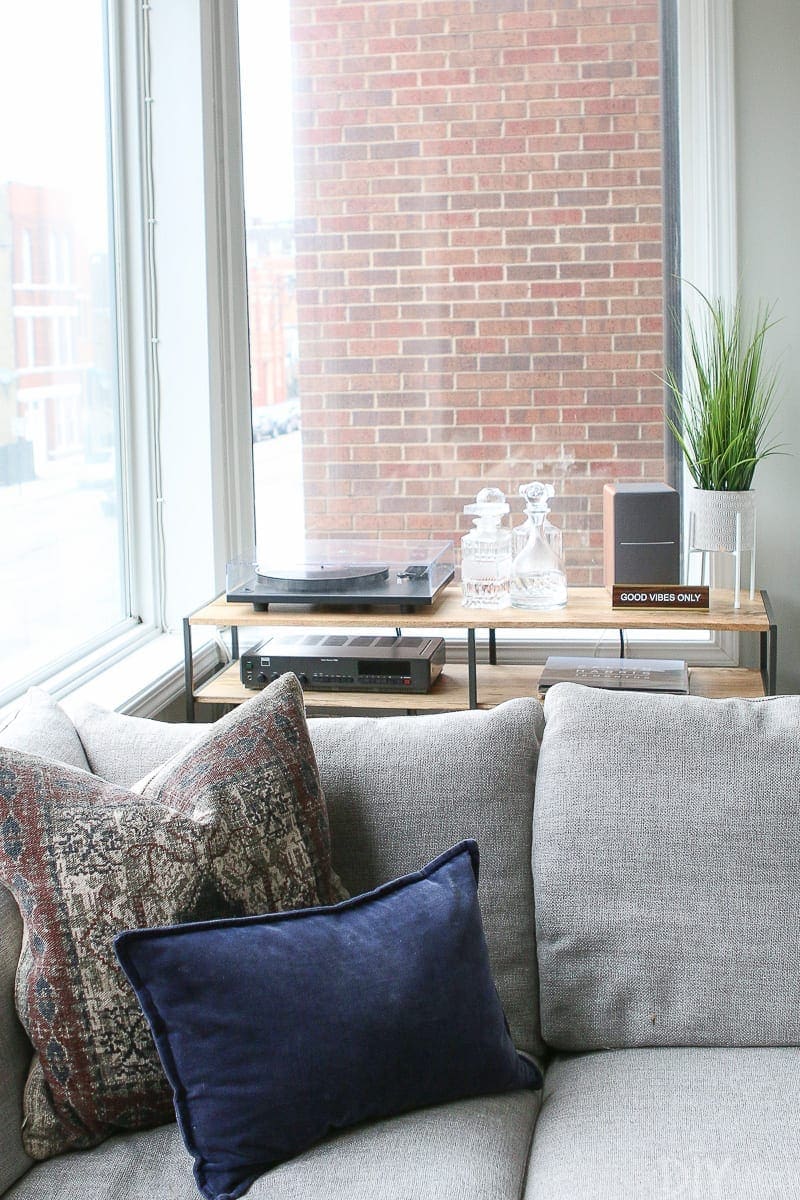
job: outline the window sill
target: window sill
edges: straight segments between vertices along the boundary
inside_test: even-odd
[[[68,672],[54,676],[40,685],[68,708],[73,703],[86,700],[108,709],[141,717],[156,717],[172,703],[182,699],[184,690],[183,638],[177,633],[165,633],[139,628],[106,646],[100,661],[96,655],[87,660],[84,682],[75,683],[75,664]],[[219,645],[212,632],[208,630],[194,647],[194,670],[197,679],[219,666],[222,659]],[[13,713],[21,702],[17,699],[0,710],[0,719]],[[102,664],[111,660],[108,666]]]
[[[87,700],[108,709],[139,717],[156,717],[175,701],[182,700],[184,691],[184,672],[183,639],[178,633],[156,635],[107,669],[100,672],[84,684],[69,691],[69,702]],[[220,648],[210,631],[207,638],[194,648],[194,677],[201,677],[219,665],[221,660]]]

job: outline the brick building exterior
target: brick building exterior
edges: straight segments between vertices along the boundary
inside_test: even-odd
[[[87,455],[110,448],[113,432],[112,394],[110,372],[112,349],[107,259],[104,255],[90,255],[74,221],[71,197],[55,188],[11,182],[0,187],[0,226],[7,230],[7,254],[0,262],[0,486],[40,475],[52,460],[75,454]]]
[[[600,582],[602,484],[609,479],[664,479],[661,370],[663,337],[659,43],[658,6],[654,0],[374,0],[357,3],[292,0],[297,196],[297,285],[306,518],[309,533],[458,538],[470,524],[459,510],[480,488],[492,482],[511,494],[533,475],[553,480],[559,495],[553,511],[565,530],[571,583]]]
[[[247,231],[248,290],[251,391],[254,419],[263,409],[295,397],[297,389],[297,315],[295,293],[295,264],[291,222],[281,226],[250,222]]]

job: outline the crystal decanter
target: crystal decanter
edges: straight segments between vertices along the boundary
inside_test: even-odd
[[[511,603],[514,607],[538,610],[550,610],[565,607],[567,600],[567,585],[563,557],[560,551],[560,532],[548,520],[549,500],[554,494],[553,486],[536,481],[523,486],[520,490],[526,501],[527,537],[513,560],[510,593]],[[546,534],[546,525],[555,533]]]
[[[508,607],[512,559],[510,531],[501,528],[501,522],[510,509],[503,492],[495,488],[485,488],[478,493],[475,503],[465,506],[464,512],[474,517],[474,528],[461,540],[462,602],[465,607],[496,609]]]

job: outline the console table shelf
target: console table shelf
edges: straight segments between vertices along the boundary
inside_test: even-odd
[[[449,663],[428,694],[414,695],[395,693],[332,692],[304,691],[304,700],[307,708],[363,709],[412,712],[465,710],[469,708],[468,666]],[[479,665],[477,669],[478,709],[488,709],[511,697],[536,694],[542,666]],[[756,698],[765,696],[760,670],[723,668],[690,668],[690,694],[712,698],[739,697]],[[243,688],[240,682],[238,662],[234,662],[195,690],[194,703],[236,705],[253,696],[253,691]]]
[[[752,670],[730,667],[690,668],[690,693],[715,698],[731,696],[756,697],[774,693],[777,664],[777,630],[765,591],[734,609],[732,592],[713,591],[710,611],[613,610],[608,592],[600,588],[571,588],[566,608],[551,612],[531,612],[512,608],[496,611],[463,608],[460,588],[451,584],[435,605],[406,614],[397,609],[363,610],[280,605],[261,613],[248,604],[230,604],[221,596],[184,620],[187,719],[194,719],[194,703],[235,705],[255,694],[241,685],[237,660],[198,687],[194,687],[192,663],[192,628],[196,626],[231,627],[234,658],[238,660],[238,633],[239,628],[300,627],[312,629],[343,628],[462,629],[467,635],[467,665],[449,664],[428,694],[305,691],[305,701],[308,708],[364,709],[394,711],[452,711],[470,708],[489,708],[506,699],[536,692],[542,666],[477,664],[475,631],[490,630],[490,654],[493,658],[494,630],[574,630],[578,629],[731,631],[760,635],[760,668]]]

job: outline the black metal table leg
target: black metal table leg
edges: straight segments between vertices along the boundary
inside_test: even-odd
[[[233,660],[237,660],[240,656],[239,645],[238,626],[231,626],[231,651]]]
[[[184,665],[185,709],[186,720],[191,723],[195,718],[193,688],[193,660],[191,627],[189,618],[183,618]]]
[[[496,666],[497,660],[496,635],[496,630],[493,628],[489,628],[488,634],[489,658],[489,663]]]
[[[476,640],[474,628],[468,628],[467,633],[468,663],[468,686],[469,706],[471,710],[477,708],[477,675],[476,652]]]
[[[768,696],[773,696],[777,694],[777,626],[768,593],[762,589],[761,595],[769,625],[769,629],[760,634],[760,667],[765,687],[765,691]]]

